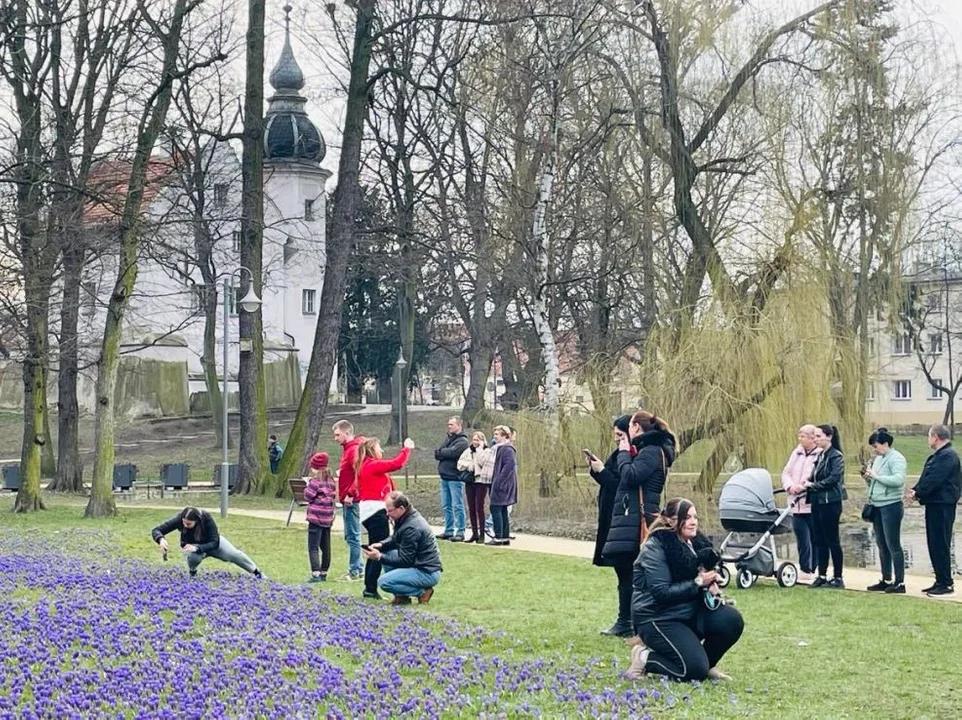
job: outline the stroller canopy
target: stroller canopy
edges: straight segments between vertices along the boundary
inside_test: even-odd
[[[765,468],[750,468],[741,471],[732,476],[723,486],[719,502],[719,510],[723,513],[730,512],[777,513],[774,497],[771,475]]]

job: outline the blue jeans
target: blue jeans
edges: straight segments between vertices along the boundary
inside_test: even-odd
[[[494,528],[495,539],[499,539],[508,540],[510,533],[510,529],[508,511],[508,506],[491,505],[490,507]]]
[[[441,575],[441,571],[427,572],[414,568],[397,568],[388,570],[378,578],[378,587],[385,592],[398,596],[413,597],[420,597],[426,589],[432,588],[438,584]],[[384,565],[385,570],[391,566]]]
[[[441,480],[441,498],[445,521],[444,528],[444,535],[463,535],[465,528],[465,506],[464,483],[454,480]]]
[[[904,554],[900,541],[900,534],[904,511],[902,501],[875,508],[873,527],[878,550],[883,581],[893,579],[895,583],[904,583]]]
[[[345,504],[342,508],[343,513],[344,533],[345,540],[349,548],[349,573],[357,575],[363,574],[363,565],[361,559],[361,528],[359,516],[359,508],[356,503],[349,506]]]
[[[811,573],[815,572],[815,567],[812,538],[811,513],[805,513],[792,515],[792,523],[796,541],[799,559],[799,567],[802,572],[807,573]]]

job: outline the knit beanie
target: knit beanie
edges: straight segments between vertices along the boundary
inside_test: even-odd
[[[617,429],[626,434],[629,432],[629,427],[631,416],[629,415],[624,415],[613,421],[613,427]]]
[[[325,452],[320,452],[312,455],[310,462],[310,468],[315,470],[327,467],[329,462],[329,454]]]

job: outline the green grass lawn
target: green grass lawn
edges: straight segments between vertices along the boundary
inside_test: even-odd
[[[671,714],[681,717],[834,718],[956,718],[962,695],[957,680],[957,649],[962,643],[962,607],[956,604],[851,592],[814,592],[802,587],[786,591],[764,582],[748,591],[730,590],[746,620],[746,633],[721,666],[736,678],[732,684],[709,686],[692,694],[693,706],[679,704]],[[433,613],[494,631],[502,630],[522,652],[580,663],[591,658],[619,658],[624,669],[628,655],[620,641],[599,636],[598,632],[615,618],[615,585],[613,573],[583,560],[444,543],[442,549],[445,574],[429,610]],[[47,513],[11,515],[9,497],[0,501],[0,526],[56,530],[73,527],[109,530],[119,554],[162,565],[159,554],[148,533],[152,527],[171,513],[163,511],[123,508],[114,520],[82,521],[80,507],[54,498]],[[301,583],[308,577],[305,528],[232,515],[220,527],[235,545],[248,552],[274,582]],[[335,536],[332,579],[346,570],[346,546]],[[360,584],[329,582],[317,592],[360,595]],[[616,692],[630,684],[612,671],[610,686]],[[186,569],[177,557],[166,569],[186,576]],[[499,641],[494,637],[486,641],[493,653]],[[204,567],[224,568],[218,561],[209,561]],[[682,686],[675,691],[680,697],[689,690]],[[414,606],[409,612],[426,611]]]

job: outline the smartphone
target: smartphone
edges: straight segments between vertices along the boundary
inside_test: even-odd
[[[367,551],[371,549],[370,545],[368,544],[362,544],[361,547],[362,549]]]
[[[594,455],[589,449],[585,448],[581,451],[583,452],[587,459],[591,460],[596,459]]]

